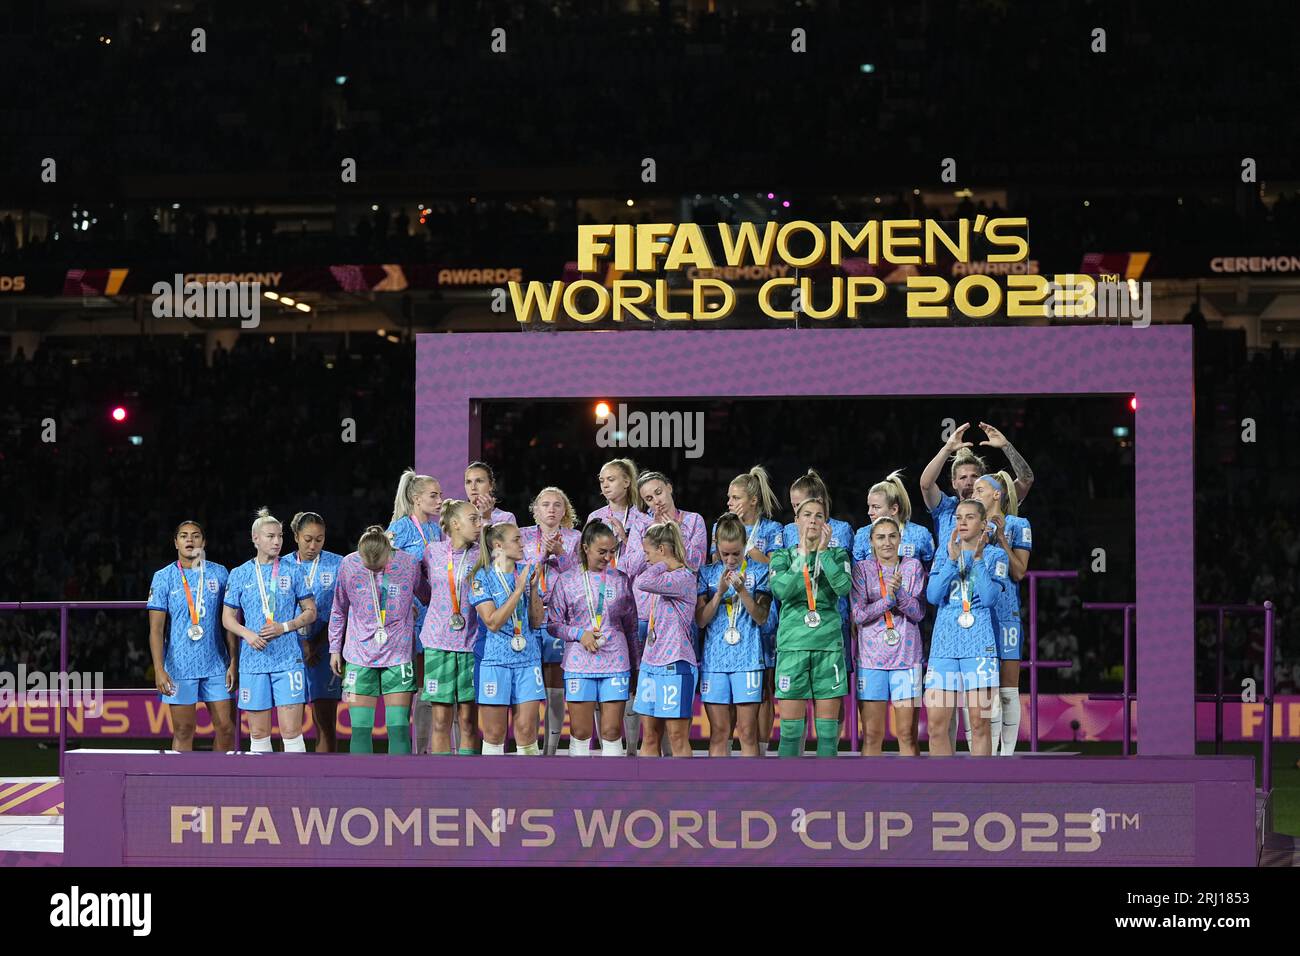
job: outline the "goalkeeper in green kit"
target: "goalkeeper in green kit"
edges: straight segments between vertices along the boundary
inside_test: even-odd
[[[781,613],[777,637],[776,685],[780,712],[780,757],[796,757],[801,755],[805,733],[806,701],[814,700],[818,757],[834,757],[838,750],[840,700],[847,692],[847,675],[838,599],[851,593],[852,581],[847,549],[829,546],[830,534],[824,501],[812,496],[800,503],[794,516],[800,544],[771,553],[770,568],[771,593],[780,601]]]

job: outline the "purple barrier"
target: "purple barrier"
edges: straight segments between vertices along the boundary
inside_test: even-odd
[[[66,710],[68,735],[82,739],[155,739],[162,747],[173,736],[170,712],[153,690],[106,690],[101,716],[91,716],[76,704]],[[1119,694],[1039,694],[1037,705],[1040,741],[1056,742],[1124,741],[1125,711]],[[1263,702],[1226,701],[1219,714],[1221,741],[1262,741],[1265,726],[1271,726],[1274,741],[1300,742],[1300,696],[1280,696],[1273,699],[1271,709]],[[0,707],[0,737],[50,738],[61,731],[61,711],[54,706]],[[1216,741],[1216,705],[1203,699],[1196,704],[1197,741]],[[696,697],[690,735],[697,740],[707,739],[709,726],[700,701]],[[344,742],[351,736],[348,703],[339,703],[335,730]],[[212,725],[205,706],[196,709],[196,736],[203,740],[212,738]],[[309,707],[304,714],[303,732],[308,739],[317,736],[314,715]],[[382,702],[376,711],[375,739],[386,738]],[[895,715],[891,709],[886,726],[886,739],[896,739]],[[1022,696],[1022,726],[1028,722],[1030,700]],[[926,714],[923,707],[920,719],[921,739],[926,738]],[[244,734],[247,730],[247,714],[241,714]]]
[[[1245,757],[1068,759],[1045,756],[1004,759],[940,758],[709,760],[339,756],[326,760],[298,755],[180,755],[74,751],[68,754],[65,855],[68,865],[383,865],[452,863],[482,865],[699,864],[794,865],[1256,865],[1257,853],[1253,760]]]

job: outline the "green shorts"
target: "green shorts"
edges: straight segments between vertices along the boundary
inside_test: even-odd
[[[426,649],[424,660],[424,683],[420,700],[439,704],[472,703],[476,700],[475,678],[476,660],[473,651],[461,652],[438,649]]]
[[[844,696],[847,692],[847,671],[844,654],[841,650],[800,650],[782,651],[778,650],[775,670],[777,699],[830,699]]]
[[[350,693],[362,696],[379,696],[392,693],[412,692],[416,689],[413,663],[407,662],[383,668],[362,666],[347,662],[343,682],[343,690],[345,694]]]

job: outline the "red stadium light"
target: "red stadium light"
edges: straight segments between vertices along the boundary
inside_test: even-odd
[[[111,416],[114,421],[120,423],[125,421],[127,417],[127,412],[125,408],[121,406],[117,406],[111,411]]]
[[[1136,396],[1132,396],[1129,403],[1130,410],[1135,412],[1137,410],[1138,404]]]

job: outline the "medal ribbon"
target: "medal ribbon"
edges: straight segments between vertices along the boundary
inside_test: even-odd
[[[196,626],[199,622],[198,610],[185,574],[185,570],[178,559],[177,564],[184,587],[189,612],[192,624]],[[198,589],[200,593],[200,600],[202,600],[204,577],[204,564],[200,564],[199,573]]]
[[[823,550],[819,550],[815,559],[814,569],[811,577],[808,570],[807,555],[804,556],[804,563],[802,568],[809,612],[816,612],[816,593],[815,584],[819,575]]]
[[[624,537],[619,541],[617,551],[615,555],[611,557],[610,564],[611,567],[617,568],[617,560],[621,553],[625,545],[630,534],[628,527],[628,519],[630,516],[631,506],[629,500],[622,523],[624,528]],[[613,505],[609,505],[609,512],[612,519],[614,516]]]
[[[545,565],[549,558],[546,552],[546,540],[542,528],[539,523],[538,528],[538,579],[539,593],[544,594],[546,589]]]
[[[963,614],[970,613],[969,589],[967,576],[962,570],[960,560],[959,562],[959,577]]]
[[[583,581],[587,605],[594,629],[600,629],[603,618],[603,614],[606,592],[605,578],[607,572],[601,571],[599,586],[600,595],[598,602],[593,609],[593,599],[589,581],[590,573],[584,570]]]
[[[453,553],[449,546],[447,568],[448,586],[451,598],[453,615],[460,615],[459,585],[464,564],[464,560],[468,554],[468,549],[463,553],[461,569],[455,569],[453,562]]]
[[[413,514],[408,516],[416,528],[417,532],[421,538],[423,544],[427,549],[428,539],[420,522]]]
[[[386,606],[388,586],[387,587],[388,576],[386,572],[381,572],[379,576],[374,572],[367,569],[369,573],[369,581],[375,605],[379,629],[384,628],[386,623]],[[382,576],[381,586],[376,586],[376,578]]]
[[[254,570],[258,585],[263,612],[267,623],[275,623],[274,610],[270,601],[260,573],[260,566],[254,558]],[[278,579],[278,571],[279,557],[274,560],[271,569],[271,594],[274,595]]]
[[[886,597],[886,589],[885,580],[881,564],[877,562],[878,579],[880,584],[881,598]],[[892,613],[887,607],[885,611],[885,623],[887,629],[893,629],[894,625]]]
[[[511,619],[513,623],[513,631],[515,637],[520,637],[522,630],[522,626],[520,614],[520,610],[521,600],[516,606],[511,615]],[[506,579],[494,565],[493,570],[503,590],[507,595],[507,601],[509,595],[513,593],[514,582],[507,584]]]

